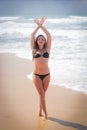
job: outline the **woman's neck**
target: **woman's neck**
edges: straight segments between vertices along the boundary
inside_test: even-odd
[[[43,50],[44,48],[43,47],[39,47],[39,50]]]

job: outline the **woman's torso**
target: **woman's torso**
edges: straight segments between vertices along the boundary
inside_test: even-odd
[[[49,73],[49,68],[48,64],[49,56],[49,52],[46,50],[42,51],[44,52],[36,51],[33,56],[34,60],[34,73],[41,74],[45,74]]]

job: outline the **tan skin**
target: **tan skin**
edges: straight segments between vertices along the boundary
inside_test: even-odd
[[[45,17],[42,17],[40,20],[40,21],[36,19],[34,19],[34,23],[38,26],[36,28],[31,35],[30,43],[32,51],[33,51],[35,42],[35,35],[39,29],[43,29],[41,30],[46,34],[47,40],[44,38],[46,37],[40,36],[37,41],[39,48],[38,53],[42,54],[41,55],[45,52],[48,51],[46,52],[50,53],[51,43],[51,36],[47,29],[44,26],[43,28],[43,24],[45,21]],[[50,79],[50,75],[46,76],[42,81],[39,76],[33,75],[33,81],[38,92],[40,99],[40,105],[39,116],[42,116],[42,110],[44,113],[44,115],[47,120],[47,114],[46,107],[45,96],[47,89],[49,85]],[[45,58],[41,56],[42,57],[36,58],[34,58],[34,70],[33,72],[37,74],[41,74],[42,75],[50,73],[49,67],[48,66],[48,62],[49,58]],[[44,48],[44,44],[46,44],[46,48]]]

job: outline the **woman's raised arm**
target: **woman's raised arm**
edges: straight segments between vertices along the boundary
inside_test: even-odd
[[[35,37],[35,35],[39,29],[40,27],[45,34],[46,34],[47,38],[47,47],[46,45],[47,49],[50,49],[51,45],[51,36],[49,32],[46,28],[42,26],[46,19],[45,17],[42,17],[39,22],[37,19],[34,19],[34,22],[38,25],[36,29],[31,33],[30,41],[31,49],[35,48],[34,47]]]
[[[51,48],[51,36],[47,29],[44,27],[42,26],[40,27],[46,35],[47,37],[47,47],[46,45],[47,49],[49,49]]]
[[[30,40],[30,44],[32,50],[34,48],[35,36],[35,35],[40,27],[38,25],[37,28],[31,33]]]
[[[43,17],[40,19],[40,23],[38,20],[35,22],[42,30],[46,35],[47,37],[47,49],[50,49],[51,47],[51,36],[49,32],[46,28],[42,26],[46,19],[47,18]]]

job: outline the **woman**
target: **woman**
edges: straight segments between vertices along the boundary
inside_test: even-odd
[[[48,65],[48,61],[50,52],[51,44],[51,36],[50,34],[44,26],[43,28],[43,23],[45,22],[45,18],[43,16],[40,20],[39,22],[36,18],[34,21],[37,26],[36,28],[31,35],[30,43],[32,51],[35,68],[34,66],[33,79],[33,81],[39,94],[40,98],[40,105],[39,116],[42,116],[42,109],[45,115],[46,120],[47,118],[46,104],[45,101],[45,94],[49,84],[50,80],[50,71]],[[39,29],[43,29],[41,30],[46,34],[46,38],[42,35],[38,35],[36,39],[35,40],[35,35]]]

